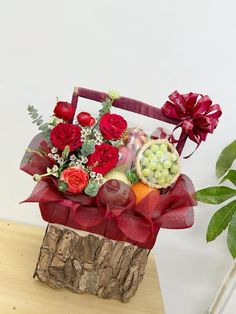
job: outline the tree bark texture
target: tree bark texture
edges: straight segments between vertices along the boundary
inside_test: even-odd
[[[114,241],[98,235],[79,231],[59,225],[49,224],[46,231],[40,251],[39,257],[34,276],[54,288],[61,288],[66,287],[77,293],[88,293],[96,295],[102,298],[113,298],[127,303],[134,294],[143,278],[149,252],[149,250],[141,248],[130,243],[119,241]]]

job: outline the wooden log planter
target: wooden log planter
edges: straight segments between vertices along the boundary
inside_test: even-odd
[[[49,224],[46,231],[40,251],[39,257],[34,275],[33,276],[57,289],[66,287],[77,293],[90,293],[106,299],[112,298],[127,302],[135,295],[139,285],[143,278],[148,256],[150,251],[126,242],[111,240],[99,235],[93,234],[54,224]]]

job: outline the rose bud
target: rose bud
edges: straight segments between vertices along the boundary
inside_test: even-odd
[[[59,101],[61,102],[57,102],[57,104],[54,110],[54,112],[55,116],[59,118],[65,120],[63,121],[68,121],[73,119],[75,113],[75,109],[70,103],[66,102],[65,102]]]
[[[88,126],[93,126],[95,123],[96,121],[92,116],[89,122]]]
[[[91,126],[95,123],[95,119],[91,117],[91,115],[87,112],[81,112],[77,115],[77,119],[80,125],[84,127],[85,126]]]

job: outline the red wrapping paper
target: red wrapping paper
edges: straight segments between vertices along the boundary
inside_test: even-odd
[[[129,186],[122,182],[117,180],[110,180],[102,186],[96,198],[92,198],[82,194],[75,196],[69,194],[59,192],[56,187],[56,181],[52,178],[46,178],[38,183],[31,195],[25,202],[38,202],[42,217],[47,222],[60,224],[80,230],[91,232],[102,235],[113,240],[126,241],[147,249],[151,249],[155,243],[160,228],[179,229],[192,227],[194,220],[193,206],[197,204],[194,197],[194,188],[190,179],[186,175],[181,175],[171,191],[166,194],[160,196],[156,190],[152,192],[136,205],[136,197]]]

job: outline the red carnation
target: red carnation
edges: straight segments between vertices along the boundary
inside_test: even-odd
[[[110,140],[119,140],[123,133],[126,129],[127,127],[127,123],[125,119],[121,116],[116,114],[113,114],[107,113],[103,115],[100,121],[100,129],[104,138]]]
[[[64,121],[68,121],[73,119],[75,112],[75,107],[73,107],[70,103],[66,102],[57,102],[57,104],[54,110],[54,113],[56,116],[57,117],[64,120]]]
[[[96,145],[95,148],[95,152],[88,157],[88,159],[87,166],[92,167],[92,171],[99,173],[103,175],[115,167],[118,161],[118,149],[106,143],[102,143],[101,145]]]
[[[81,128],[78,126],[69,123],[65,124],[64,123],[60,123],[55,127],[53,128],[50,134],[50,138],[53,145],[59,149],[63,151],[64,149],[67,145],[70,147],[70,151],[75,151],[78,147],[82,146],[81,135]]]

